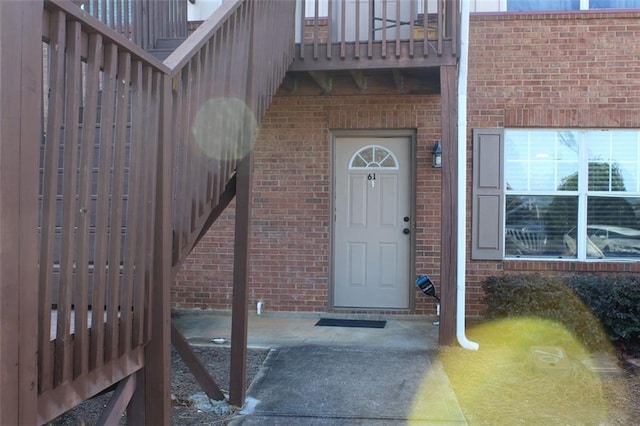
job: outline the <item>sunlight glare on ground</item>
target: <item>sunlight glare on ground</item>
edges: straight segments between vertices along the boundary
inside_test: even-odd
[[[468,338],[481,344],[479,351],[471,351],[456,347],[444,347],[438,356],[468,423],[497,425],[526,424],[562,425],[573,424],[607,424],[608,405],[603,392],[603,385],[600,377],[586,369],[580,361],[589,355],[583,345],[559,323],[539,318],[510,318],[486,323],[468,330]],[[428,402],[435,386],[442,386],[434,381],[443,380],[434,374],[428,374],[416,398],[411,414],[410,424],[419,424],[426,410],[439,409],[444,419],[451,407],[434,407]]]
[[[242,158],[251,150],[257,127],[257,122],[254,114],[242,100],[232,97],[215,97],[206,101],[199,109],[192,127],[192,133],[198,147],[209,158],[223,161]],[[240,143],[241,139],[245,142]]]

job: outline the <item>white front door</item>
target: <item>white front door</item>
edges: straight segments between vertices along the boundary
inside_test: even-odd
[[[411,287],[410,278],[411,263],[410,243],[413,220],[410,216],[410,184],[411,168],[410,163],[411,139],[407,137],[389,138],[385,137],[361,138],[345,138],[335,139],[334,205],[335,209],[334,238],[334,307],[390,309],[409,308]]]

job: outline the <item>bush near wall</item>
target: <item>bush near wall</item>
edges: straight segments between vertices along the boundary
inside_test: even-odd
[[[486,315],[488,319],[520,316],[537,317],[559,321],[590,349],[595,350],[602,349],[608,340],[624,353],[640,354],[640,277],[625,275],[595,275],[551,276],[535,274],[509,274],[489,277],[483,284]]]

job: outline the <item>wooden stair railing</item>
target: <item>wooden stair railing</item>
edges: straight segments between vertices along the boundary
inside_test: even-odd
[[[239,162],[251,151],[258,125],[282,80],[293,57],[294,47],[294,2],[277,1],[248,1],[226,2],[163,62],[171,69],[174,121],[173,129],[174,163],[172,168],[174,185],[173,240],[174,277],[182,262],[215,217],[231,199],[235,189],[234,176]]]
[[[169,69],[139,47],[83,12],[70,1],[44,1],[42,39],[38,53],[42,59],[42,110],[31,117],[42,117],[43,136],[41,141],[39,206],[40,216],[38,320],[38,422],[43,423],[143,368],[145,364],[144,348],[152,338],[150,295],[155,284],[163,281],[154,270],[157,159],[159,151],[161,88]]]
[[[132,41],[145,50],[154,49],[159,39],[187,38],[187,0],[73,0],[84,12],[89,14]]]
[[[41,111],[32,111],[32,117],[42,117],[43,136],[40,149],[40,190],[34,208],[39,210],[38,299],[38,422],[44,423],[123,379],[114,408],[128,405],[137,383],[146,383],[146,407],[150,417],[141,420],[166,419],[168,407],[162,402],[167,393],[170,337],[169,288],[181,263],[234,195],[238,172],[246,183],[249,158],[259,122],[293,58],[294,3],[277,0],[226,2],[163,63],[135,44],[66,0],[43,0],[42,49],[22,55],[43,55]],[[141,381],[130,378],[146,366],[155,370]]]

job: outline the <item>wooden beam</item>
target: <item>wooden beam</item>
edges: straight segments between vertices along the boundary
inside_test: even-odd
[[[230,378],[230,390],[229,401],[232,406],[240,407],[244,406],[246,369],[248,322],[248,297],[249,263],[249,237],[250,233],[251,185],[253,162],[253,156],[250,151],[238,164],[237,175],[237,186],[235,224],[234,267],[232,304],[232,316]]]
[[[198,357],[194,353],[191,347],[180,331],[176,327],[172,321],[171,326],[171,338],[172,344],[177,352],[191,372],[198,383],[211,400],[222,401],[226,398],[213,378],[209,373],[206,367]]]
[[[189,238],[189,247],[185,251],[186,255],[190,254],[195,247],[206,234],[211,227],[228,206],[235,196],[236,194],[236,176],[234,173],[228,182],[218,200],[218,205],[214,208],[211,211],[202,223],[198,222],[196,231]],[[172,267],[172,276],[174,280],[180,271],[183,263],[174,263]],[[176,253],[176,237],[175,232],[172,239],[173,243],[173,252]],[[172,262],[177,262],[177,257],[173,257]],[[197,237],[193,238],[193,237],[197,232]]]
[[[404,76],[403,76],[401,71],[396,69],[395,68],[392,72],[393,77],[395,84],[397,90],[401,90],[403,88],[404,84]]]
[[[315,60],[300,60],[303,51],[307,56],[311,54],[312,45],[304,45],[296,44],[295,50],[296,54],[294,61],[288,69],[289,72],[330,71],[358,69],[377,69],[408,68],[432,68],[447,65],[456,65],[457,57],[452,54],[453,45],[450,40],[443,40],[443,53],[439,55],[433,55],[425,56],[424,53],[435,52],[433,42],[426,42],[419,40],[414,40],[414,56],[409,55],[408,41],[402,41],[402,48],[400,57],[393,55],[382,56],[382,47],[379,41],[373,45],[373,54],[368,57],[367,45],[363,43],[358,45],[359,52],[355,50],[357,46],[352,42],[346,43],[346,54],[344,59],[340,59],[340,42],[329,46],[333,53],[333,59],[326,59],[324,52],[328,47],[324,44],[320,46],[320,57]]]
[[[362,71],[350,71],[350,74],[353,80],[356,85],[361,91],[365,91],[367,88],[367,78]]]
[[[323,90],[324,94],[330,93],[332,88],[332,79],[328,73],[319,71],[310,71],[309,74],[318,86]]]
[[[457,119],[458,115],[456,98],[457,90],[457,66],[444,66],[440,68],[441,80],[441,115],[442,137],[442,182],[441,201],[442,205],[441,218],[441,269],[440,273],[441,281],[441,308],[439,334],[439,341],[441,345],[450,345],[454,343],[456,324],[456,285],[457,263],[466,259],[457,259],[457,193],[458,189],[457,174],[457,160],[458,156],[457,141]]]
[[[282,84],[290,93],[295,93],[297,89],[298,85],[298,80],[295,76],[291,74],[286,74]]]
[[[128,376],[119,382],[118,383],[114,392],[111,397],[107,406],[102,413],[96,424],[98,426],[114,425],[118,424],[136,389],[136,373]]]
[[[48,422],[91,397],[109,388],[115,383],[140,370],[143,366],[144,356],[142,348],[138,348],[119,358],[103,364],[101,368],[92,370],[88,374],[78,377],[73,381],[64,383],[57,387],[40,394],[38,400],[38,424],[43,424]]]
[[[156,210],[155,215],[153,267],[153,287],[151,296],[152,322],[152,334],[150,342],[145,348],[145,424],[150,425],[167,425],[171,423],[171,405],[170,392],[171,388],[170,317],[171,286],[173,282],[171,273],[172,245],[172,195],[171,174],[160,171],[172,170],[171,151],[173,146],[171,142],[172,111],[171,102],[171,77],[164,75],[162,84],[161,131],[159,139],[156,191]]]
[[[0,371],[0,424],[37,424],[37,400],[38,381],[37,368],[38,302],[38,204],[39,148],[42,134],[39,122],[41,104],[42,60],[42,1],[14,2],[1,1],[0,6],[0,241]]]
[[[146,396],[145,387],[145,380],[146,372],[145,368],[142,368],[135,373],[136,377],[136,387],[127,407],[127,425],[141,425],[145,424],[145,400]]]
[[[460,13],[459,9],[460,3],[458,0],[447,0],[448,4],[446,5],[447,11],[447,24],[450,29],[451,27],[450,34],[452,41],[452,49],[451,53],[454,57],[458,55],[458,49],[460,42],[459,37]]]
[[[224,211],[236,195],[236,175],[234,174],[230,179],[226,185],[224,192],[220,195],[217,206],[211,210],[204,224],[201,228],[200,233],[193,243],[189,254],[198,243],[206,234],[210,228]]]
[[[240,407],[244,406],[246,371],[248,323],[248,300],[249,260],[253,159],[253,142],[255,135],[252,129],[241,133],[241,152],[247,153],[238,162],[236,168],[236,201],[232,306],[231,347],[229,402],[232,406]],[[259,2],[253,2],[250,12],[251,30],[248,59],[249,58],[246,88],[247,106],[260,118],[261,100],[255,97],[259,84],[258,74],[254,67],[260,63],[259,59],[262,52],[255,47],[259,45],[257,38],[258,26],[263,24],[259,17],[257,10],[262,6]]]

